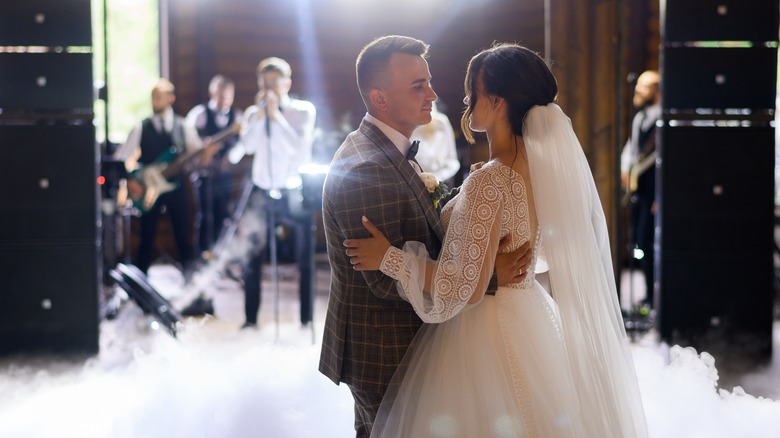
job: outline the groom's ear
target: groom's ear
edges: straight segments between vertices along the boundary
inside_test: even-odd
[[[387,102],[384,91],[378,88],[372,88],[369,95],[372,105],[381,111],[386,111],[388,107]]]

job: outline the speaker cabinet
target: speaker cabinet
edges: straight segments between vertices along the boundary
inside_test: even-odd
[[[659,127],[662,162],[659,172],[661,182],[659,190],[661,200],[661,246],[664,250],[679,251],[765,251],[771,249],[773,236],[774,198],[774,128],[770,126],[760,127],[698,127],[690,126],[672,127]]]
[[[777,49],[768,47],[752,48],[718,48],[668,47],[663,50],[663,68],[661,86],[663,107],[668,109],[693,111],[700,108],[717,109],[735,108],[764,109],[774,109],[776,96],[776,75],[767,73],[777,70]]]
[[[92,53],[49,53],[0,53],[0,81],[3,85],[0,89],[0,110],[4,113],[27,112],[62,113],[63,115],[84,114],[93,115]]]
[[[657,271],[660,294],[659,325],[662,338],[669,342],[677,342],[681,337],[695,344],[696,340],[715,333],[723,340],[737,340],[734,345],[751,348],[751,352],[766,357],[771,351],[774,290],[774,273],[772,260],[774,216],[774,128],[770,126],[703,127],[699,126],[662,126],[659,130],[661,159],[657,174],[659,207],[657,220],[659,225]]]
[[[756,252],[700,252],[664,251],[660,258],[660,280],[663,284],[660,295],[659,330],[662,339],[669,343],[681,343],[710,351],[715,347],[727,345],[748,357],[763,359],[771,358],[773,320],[774,278],[771,254]]]
[[[92,46],[90,0],[26,0],[24,1],[8,1],[0,2],[0,46],[57,46],[61,47],[74,46]]]
[[[63,243],[45,244],[32,241],[0,242],[0,276],[3,280],[0,290],[3,304],[0,308],[0,354],[31,350],[56,352],[77,351],[95,354],[99,348],[99,243],[95,240],[90,243]]]
[[[662,7],[665,11],[663,20],[664,38],[667,42],[705,41],[775,41],[778,37],[778,2],[774,0],[753,0],[749,2],[742,0],[665,0]]]
[[[25,349],[58,351],[67,350],[98,352],[100,253],[97,169],[97,158],[93,125],[53,125],[39,123],[27,125],[0,125],[0,280],[0,354]]]
[[[97,174],[97,156],[93,125],[0,125],[0,242],[21,240],[52,241],[66,240],[71,241],[94,242],[99,221]]]

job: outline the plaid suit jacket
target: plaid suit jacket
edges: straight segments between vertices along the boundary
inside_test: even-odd
[[[319,370],[336,383],[343,382],[359,390],[384,393],[392,376],[422,323],[410,304],[399,297],[394,280],[378,271],[357,272],[353,268],[343,246],[344,239],[371,237],[360,221],[364,214],[384,233],[393,246],[401,247],[406,240],[423,241],[432,257],[438,257],[444,231],[427,189],[406,159],[389,139],[374,125],[364,120],[357,131],[350,133],[333,158],[323,189],[323,219],[331,272],[330,294],[323,338]]]

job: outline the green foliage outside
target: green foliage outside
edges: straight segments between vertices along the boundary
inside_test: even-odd
[[[150,92],[152,87],[160,75],[159,58],[159,7],[158,0],[106,0],[107,8],[109,130],[109,141],[116,143],[123,143],[132,127],[151,112]],[[93,23],[94,77],[98,82],[104,80],[104,63],[103,0],[92,0]],[[105,135],[105,109],[103,101],[97,101],[95,107],[95,122],[98,141],[103,142]]]

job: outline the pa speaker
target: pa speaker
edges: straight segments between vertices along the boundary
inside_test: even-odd
[[[0,53],[0,81],[3,85],[0,89],[0,109],[5,116],[20,113],[62,113],[66,115],[92,115],[94,96],[92,78],[92,53],[53,53]]]
[[[665,47],[662,54],[662,73],[661,88],[664,110],[671,109],[692,110],[701,109],[774,109],[776,96],[777,49],[768,47],[746,48],[708,48],[686,47]]]
[[[773,127],[729,127],[663,126],[659,128],[661,163],[657,176],[660,204],[659,224],[661,228],[661,246],[664,250],[681,251],[770,251],[773,238],[774,206],[774,166],[775,148]]]
[[[18,2],[10,1],[0,2],[0,46],[44,46],[48,47],[87,46],[92,46],[90,0],[73,0],[69,1],[55,0],[28,0]]]
[[[90,243],[64,242],[49,244],[32,241],[0,242],[0,301],[0,354],[33,351],[66,352],[75,351],[95,354],[99,348],[99,279],[100,275],[99,242],[94,240]]]
[[[98,255],[100,250],[96,150],[93,125],[0,125],[0,279],[0,351],[29,349],[97,351],[100,262]]]
[[[775,41],[778,37],[778,2],[774,0],[753,0],[749,2],[742,0],[664,0],[662,8],[664,40],[667,44],[672,42],[711,41]]]
[[[670,343],[688,342],[698,348],[710,349],[714,345],[726,345],[739,348],[745,354],[757,359],[765,359],[771,356],[773,320],[774,282],[771,253],[762,252],[684,252],[662,251],[660,258],[659,280],[660,286],[658,325],[661,338]]]
[[[0,125],[0,241],[34,241],[51,243],[56,241],[79,242],[92,242],[96,240],[99,221],[97,176],[98,170],[97,146],[94,139],[94,128],[91,124],[83,125],[56,125],[37,124],[33,125]]]
[[[656,253],[659,306],[659,329],[663,339],[671,343],[686,341],[700,348],[710,348],[717,343],[742,348],[745,354],[764,359],[771,351],[774,290],[773,248],[774,218],[774,127],[738,127],[664,126],[659,129],[660,164],[657,173],[659,249]]]

